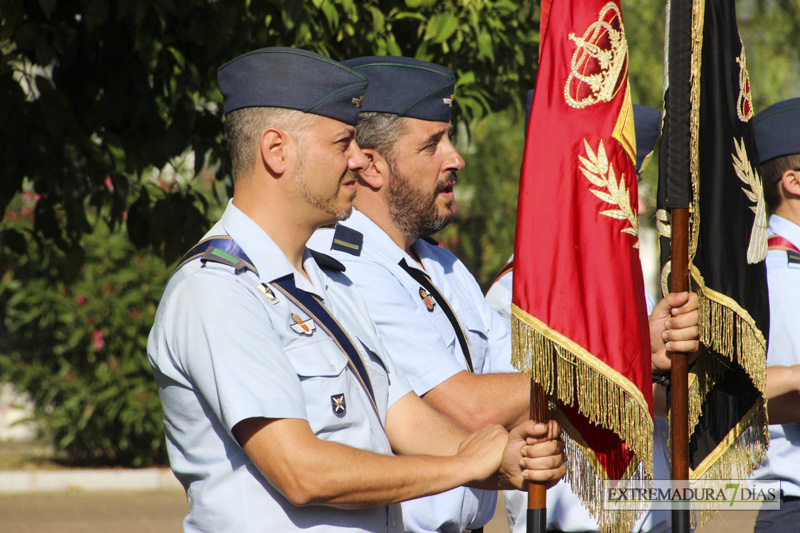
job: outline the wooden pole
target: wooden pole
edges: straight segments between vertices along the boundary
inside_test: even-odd
[[[546,489],[544,485],[533,483],[528,483],[528,499],[527,522],[526,529],[527,533],[545,533],[546,529]],[[548,423],[547,401],[543,388],[531,379],[530,386],[530,419],[542,423]]]
[[[671,408],[670,412],[671,434],[671,456],[673,488],[683,488],[687,484],[680,481],[689,480],[689,460],[688,403],[688,359],[686,353],[670,352],[672,361],[671,374]],[[688,208],[672,209],[672,292],[688,292]],[[684,510],[672,509],[672,532],[677,533],[690,533],[690,513],[688,509]]]

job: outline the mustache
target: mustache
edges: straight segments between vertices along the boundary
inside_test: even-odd
[[[446,189],[453,187],[457,183],[458,179],[458,175],[454,172],[449,172],[444,180],[438,183],[436,189],[436,194],[438,194]]]

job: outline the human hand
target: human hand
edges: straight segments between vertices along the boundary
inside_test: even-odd
[[[464,459],[464,466],[472,471],[470,477],[475,482],[480,482],[492,477],[496,474],[504,458],[504,451],[509,440],[509,433],[500,424],[492,424],[485,427],[471,434],[461,442],[456,457]]]
[[[649,322],[651,345],[651,371],[656,372],[662,372],[671,369],[671,360],[669,352],[680,352],[687,353],[690,362],[695,360],[700,350],[698,320],[699,316],[697,295],[693,293],[682,292],[669,294],[660,300],[649,317]]]
[[[565,465],[564,444],[561,438],[561,427],[554,421],[549,421],[545,424],[527,420],[511,430],[498,475],[498,483],[501,488],[509,488],[526,489],[526,482],[540,483],[549,488],[565,475]]]

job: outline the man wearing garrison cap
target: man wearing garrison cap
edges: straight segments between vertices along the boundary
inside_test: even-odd
[[[471,430],[498,423],[510,428],[529,417],[529,378],[516,372],[511,365],[510,327],[486,302],[479,286],[464,264],[429,237],[450,223],[456,210],[453,188],[465,163],[450,140],[450,118],[455,80],[450,70],[421,60],[399,57],[364,57],[343,62],[370,80],[358,125],[358,142],[372,163],[361,172],[352,216],[332,230],[322,229],[313,236],[310,247],[330,252],[347,266],[348,272],[364,297],[385,345],[407,376],[413,388],[427,403]],[[479,528],[492,517],[495,499],[492,493],[460,488],[444,494],[403,503],[406,531],[455,532]]]
[[[769,220],[769,249],[766,260],[770,306],[770,326],[767,359],[767,389],[771,440],[766,463],[752,476],[758,480],[781,480],[781,510],[759,511],[755,527],[756,532],[800,531],[800,375],[800,293],[800,134],[800,97],[773,104],[757,114],[753,119],[765,199],[772,213]]]
[[[182,260],[163,293],[147,348],[162,399],[169,457],[174,472],[187,491],[190,512],[184,521],[184,531],[234,532],[309,531],[403,531],[403,518],[398,502],[447,490],[463,484],[492,488],[523,485],[523,476],[544,482],[564,475],[560,445],[543,439],[557,429],[528,423],[508,433],[499,425],[471,435],[420,401],[386,352],[365,306],[338,261],[308,250],[304,244],[315,229],[349,216],[355,191],[355,174],[370,164],[355,142],[355,124],[368,79],[329,58],[301,50],[269,47],[240,56],[219,68],[218,77],[224,99],[225,127],[235,175],[234,196],[220,220]],[[526,447],[528,436],[541,437],[542,441]]]

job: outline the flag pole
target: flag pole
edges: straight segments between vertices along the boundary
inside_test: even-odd
[[[688,358],[686,353],[671,352],[671,407],[670,411],[672,480],[689,480],[688,446],[689,442],[688,423]],[[672,209],[672,292],[688,292],[688,208]],[[690,533],[690,514],[688,509],[672,509],[672,532],[677,533]],[[681,481],[673,481],[678,489]]]
[[[671,292],[688,292],[688,210],[691,193],[691,148],[690,144],[692,32],[693,0],[670,0],[669,16],[668,61],[668,89],[665,103],[669,111],[666,118],[667,138],[662,141],[662,146],[667,148],[667,195],[666,202],[672,213],[671,262]],[[670,416],[671,438],[671,477],[676,488],[685,484],[689,477],[688,386],[688,362],[686,354],[671,352],[671,401]],[[676,533],[689,533],[690,513],[688,509],[672,509],[672,531]]]
[[[547,515],[546,502],[546,486],[535,483],[528,483],[528,503],[526,529],[526,533],[546,533],[546,519]],[[530,383],[530,419],[542,423],[548,423],[547,401],[544,388],[531,378]],[[538,0],[540,11],[540,42],[537,57],[537,69],[536,76],[538,80],[538,65],[542,52],[542,45],[544,41],[544,33],[549,17],[551,3]],[[530,125],[526,123],[526,134]]]
[[[528,483],[528,504],[526,533],[544,533],[546,530],[546,489],[544,485],[533,483]],[[546,424],[548,415],[547,410],[547,403],[544,389],[531,378],[530,399],[530,419],[539,422]]]

